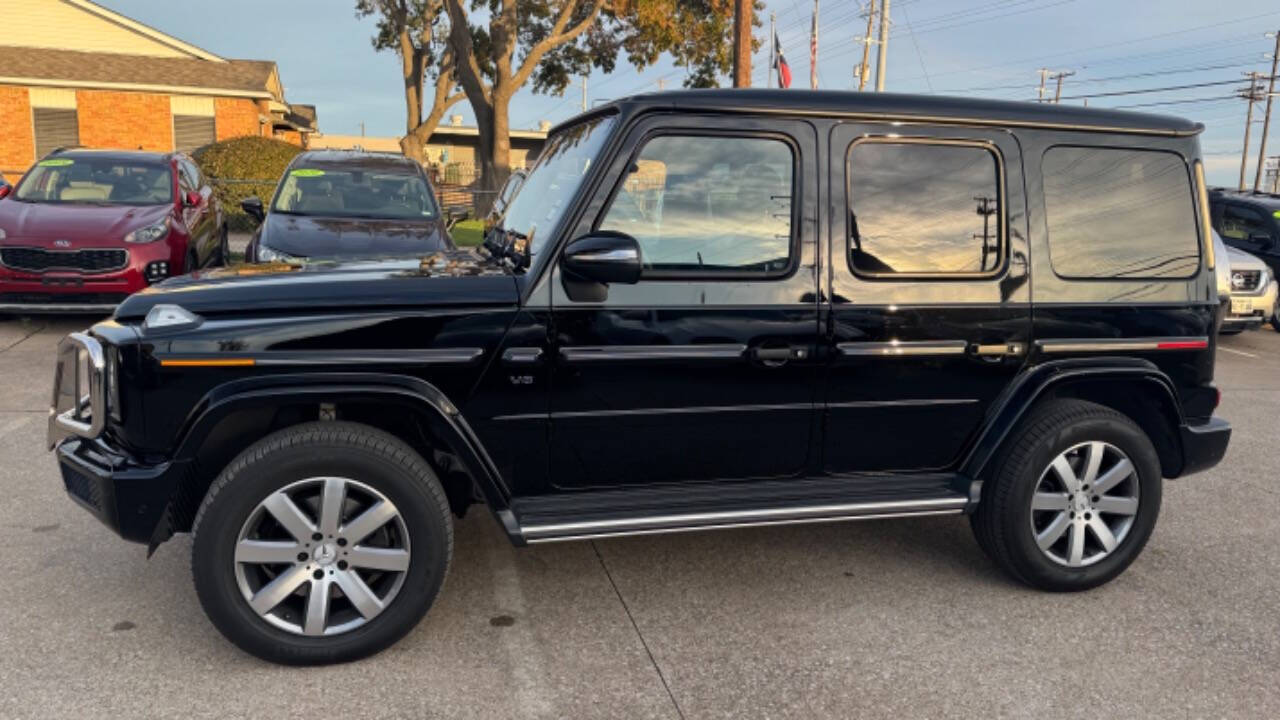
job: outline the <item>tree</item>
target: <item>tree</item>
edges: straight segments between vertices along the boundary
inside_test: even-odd
[[[479,161],[484,189],[496,190],[510,173],[509,106],[516,91],[532,80],[534,92],[562,94],[573,77],[587,74],[595,67],[610,73],[623,52],[638,70],[655,62],[662,53],[671,52],[677,64],[692,71],[685,85],[710,86],[731,67],[733,0],[472,0],[468,9],[462,0],[443,0],[450,22],[449,43],[456,58],[455,76],[475,114],[479,133]],[[469,12],[488,12],[487,26],[472,24]]]
[[[406,133],[399,142],[405,155],[419,162],[424,161],[425,145],[448,109],[465,97],[456,85],[455,54],[452,47],[436,29],[437,25],[447,20],[442,0],[356,0],[356,17],[378,16],[377,33],[371,40],[377,50],[394,50],[400,57],[406,107]],[[424,106],[427,81],[432,81],[434,85],[430,108]]]

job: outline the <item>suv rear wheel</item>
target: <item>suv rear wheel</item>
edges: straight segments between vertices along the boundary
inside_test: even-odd
[[[192,564],[198,598],[214,625],[237,646],[265,660],[293,664],[317,664],[352,660],[378,652],[411,631],[432,604],[445,578],[452,548],[452,528],[447,501],[435,473],[417,453],[394,436],[363,425],[338,421],[295,426],[268,436],[245,451],[227,467],[211,487],[195,520]]]
[[[1139,555],[1154,528],[1160,507],[1162,482],[1158,457],[1147,435],[1126,416],[1104,406],[1077,400],[1057,400],[1046,404],[1033,413],[1007,447],[992,476],[984,484],[981,501],[970,522],[982,548],[1009,573],[1024,583],[1050,591],[1077,591],[1096,587],[1119,575]]]

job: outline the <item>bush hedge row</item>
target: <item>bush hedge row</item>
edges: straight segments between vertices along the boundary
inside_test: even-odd
[[[240,208],[241,199],[257,195],[268,205],[280,177],[294,157],[301,152],[301,148],[288,142],[262,137],[241,137],[215,143],[202,147],[194,153],[193,158],[203,174],[210,180],[232,231],[250,231],[254,226],[253,221]]]

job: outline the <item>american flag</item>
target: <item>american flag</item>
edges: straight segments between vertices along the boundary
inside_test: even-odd
[[[812,21],[810,51],[810,80],[812,89],[818,89],[818,71],[817,67],[818,47],[818,0],[815,0]]]

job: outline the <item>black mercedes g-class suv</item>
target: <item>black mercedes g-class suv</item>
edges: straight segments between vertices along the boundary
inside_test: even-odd
[[[1113,579],[1139,555],[1157,520],[1163,481],[1207,468],[1224,457],[1230,426],[1213,416],[1216,289],[1198,125],[1174,118],[1052,105],[833,92],[735,90],[649,94],[605,104],[558,127],[481,249],[397,260],[241,266],[177,278],[128,298],[112,319],[70,336],[59,347],[49,431],[68,494],[125,538],[155,547],[176,532],[193,532],[193,567],[199,599],[215,626],[247,652],[282,663],[330,663],[375,653],[407,633],[431,606],[450,564],[453,516],[483,502],[514,544],[743,526],[967,513],[981,547],[1014,578],[1047,591],[1084,590]]]

